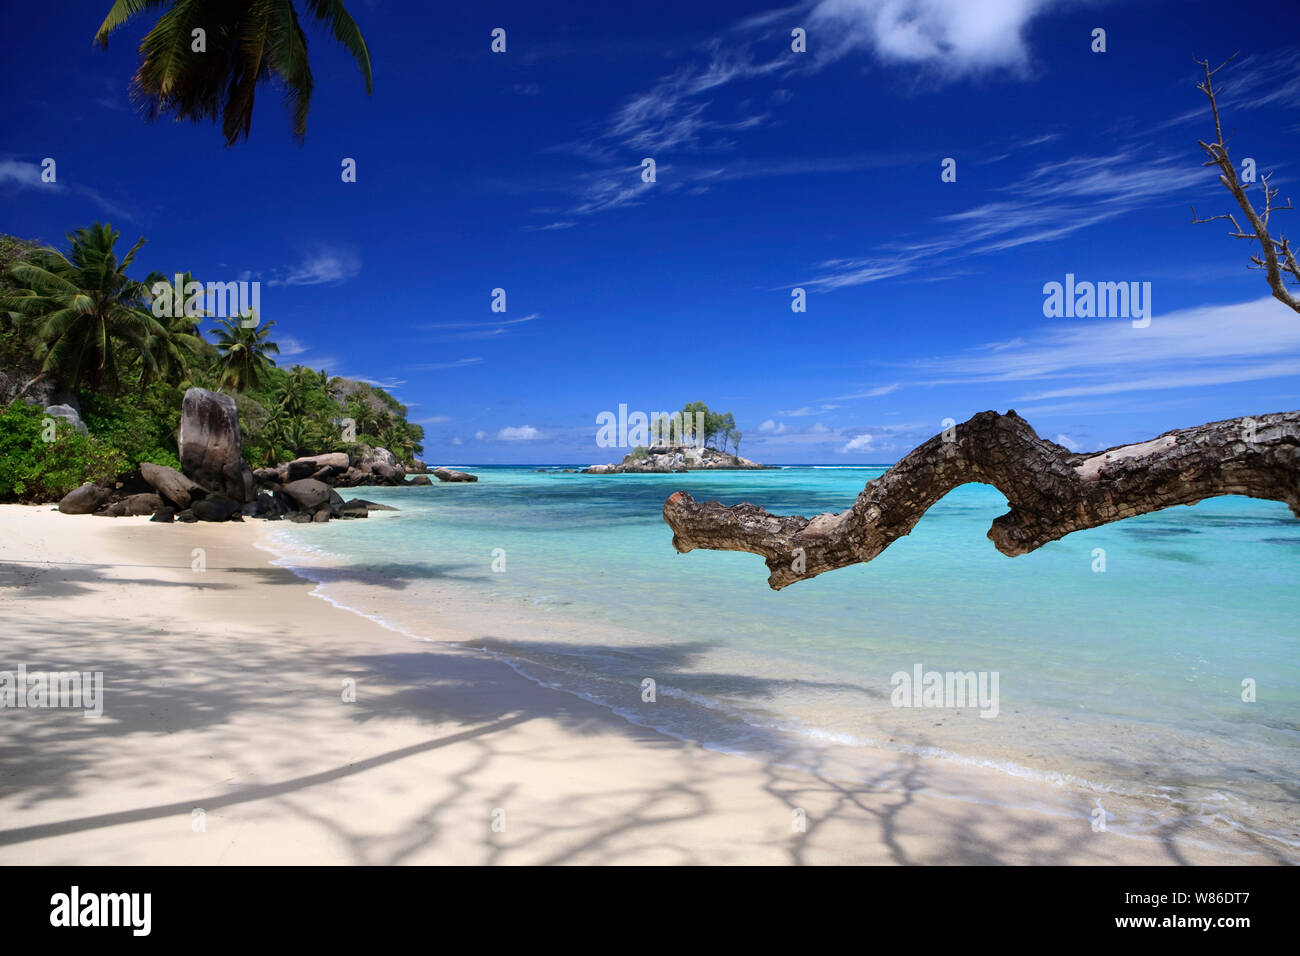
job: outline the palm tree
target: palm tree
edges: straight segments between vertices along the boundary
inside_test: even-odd
[[[344,407],[345,414],[354,420],[356,434],[360,436],[371,435],[378,435],[383,426],[384,422],[379,413],[369,401],[359,395],[350,396]]]
[[[409,460],[413,451],[414,443],[405,427],[405,422],[394,422],[383,429],[377,437],[382,446],[391,452],[401,460]]]
[[[319,452],[319,437],[311,423],[301,418],[290,418],[287,423],[282,434],[284,443],[295,456]]]
[[[31,259],[13,264],[9,274],[24,286],[0,296],[0,309],[11,310],[31,320],[37,342],[35,357],[40,364],[40,373],[23,387],[21,394],[42,378],[54,377],[75,391],[84,383],[96,389],[120,384],[120,351],[123,343],[139,356],[142,376],[157,373],[155,354],[159,343],[168,338],[168,330],[147,310],[145,287],[125,274],[145,240],[140,238],[119,262],[113,250],[121,233],[106,224],[97,223],[68,234],[71,245],[67,256],[53,249],[44,249]]]
[[[141,62],[132,80],[132,95],[145,104],[150,120],[169,114],[196,122],[220,117],[227,145],[232,145],[242,136],[247,139],[251,124],[256,86],[274,78],[283,85],[293,118],[294,139],[303,140],[314,83],[308,60],[306,38],[294,0],[115,0],[93,39],[105,49],[110,35],[134,16],[150,8],[167,7],[140,45]],[[342,0],[304,0],[302,6],[352,54],[364,74],[367,95],[373,91],[369,49]],[[203,30],[205,50],[194,51],[194,30]]]
[[[169,314],[158,318],[166,334],[161,336],[151,335],[148,344],[157,366],[153,371],[141,369],[140,384],[142,390],[152,381],[163,381],[173,385],[181,385],[193,379],[192,370],[203,344],[199,323],[195,317],[187,315],[176,316]],[[160,273],[151,271],[144,284],[147,289],[153,289],[156,283],[169,281]],[[188,288],[194,278],[188,271],[181,275],[181,290]]]
[[[278,456],[278,449],[287,445],[286,435],[287,417],[282,407],[278,406],[268,411],[266,418],[257,431],[257,438],[265,444],[262,462],[265,465],[272,465],[276,463]]]
[[[239,317],[217,319],[217,347],[221,356],[220,388],[224,389],[228,386],[236,392],[241,392],[250,387],[257,388],[261,375],[276,362],[268,357],[270,353],[279,354],[278,345],[266,339],[270,329],[275,325],[275,321],[259,322],[253,327],[245,327]]]
[[[319,386],[326,394],[329,398],[334,399],[343,386],[344,380],[340,377],[331,377],[325,369],[322,369],[317,372]]]
[[[298,365],[289,374],[285,382],[281,387],[278,394],[279,405],[292,416],[300,416],[304,410],[307,391],[310,386],[308,376],[314,379],[314,373]]]

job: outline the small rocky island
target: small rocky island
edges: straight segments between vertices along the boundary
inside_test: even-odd
[[[62,513],[110,517],[151,515],[154,522],[240,521],[247,517],[317,523],[335,519],[366,518],[371,510],[398,510],[359,498],[344,500],[335,487],[432,485],[428,467],[417,460],[412,475],[392,453],[381,447],[366,446],[359,457],[340,451],[302,457],[271,467],[252,469],[244,459],[236,401],[229,396],[201,388],[189,388],[184,395],[178,437],[181,469],[143,462],[137,475],[109,486],[88,481],[64,496],[57,506]],[[477,476],[445,468],[434,468],[431,473],[442,482],[475,482]]]
[[[697,470],[759,470],[769,467],[738,455],[721,451],[711,446],[698,447],[694,445],[666,444],[635,448],[617,464],[593,465],[581,472],[587,474],[647,473],[670,473]]]
[[[604,412],[596,418],[601,427],[597,435],[597,443],[605,447],[618,446],[634,448],[617,464],[594,465],[580,471],[587,474],[647,473],[673,473],[697,470],[757,470],[767,467],[739,456],[738,451],[743,435],[737,428],[733,414],[713,411],[702,401],[687,403],[679,412],[627,413],[627,405],[620,405],[618,413]],[[729,443],[734,451],[725,451]]]

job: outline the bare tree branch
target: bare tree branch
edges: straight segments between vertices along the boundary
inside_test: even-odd
[[[673,545],[680,553],[699,548],[743,551],[763,555],[769,569],[769,585],[774,589],[850,564],[870,561],[910,530],[928,509],[956,486],[971,482],[991,483],[1006,496],[1012,510],[994,521],[988,536],[999,550],[1014,557],[1075,532],[1133,516],[1222,495],[1240,495],[1284,502],[1300,518],[1300,411],[1229,420],[1168,432],[1150,441],[1080,455],[1041,438],[1013,410],[1004,415],[983,411],[956,429],[925,442],[865,487],[850,510],[813,517],[777,516],[749,503],[728,508],[717,502],[700,503],[681,491],[667,500],[662,514],[674,532]],[[1232,212],[1200,219],[1193,208],[1193,222],[1231,221],[1234,237],[1258,241],[1263,255],[1251,255],[1252,265],[1264,269],[1275,298],[1300,313],[1300,300],[1285,287],[1287,277],[1300,282],[1300,267],[1288,238],[1271,236],[1267,227],[1272,213],[1293,207],[1273,204],[1278,192],[1263,175],[1264,212],[1257,212],[1230,159],[1212,79],[1231,59],[1213,70],[1204,60],[1205,81],[1197,85],[1209,98],[1216,134],[1214,143],[1199,142],[1243,213],[1252,231],[1242,228]]]
[[[1235,56],[1212,70],[1208,60],[1195,61],[1204,68],[1205,80],[1196,85],[1209,99],[1214,122],[1216,139],[1213,143],[1197,142],[1209,158],[1204,165],[1219,167],[1219,180],[1233,196],[1253,231],[1246,232],[1229,213],[1198,220],[1193,206],[1193,223],[1204,223],[1227,217],[1235,227],[1231,237],[1259,241],[1263,257],[1251,256],[1253,266],[1264,269],[1274,297],[1295,311],[1300,313],[1300,299],[1285,287],[1288,275],[1293,282],[1300,282],[1300,266],[1286,236],[1272,237],[1267,229],[1272,211],[1293,209],[1289,199],[1285,205],[1277,206],[1272,204],[1279,191],[1269,185],[1270,174],[1263,175],[1261,182],[1264,198],[1263,213],[1258,212],[1247,195],[1248,185],[1240,182],[1223,134],[1217,96],[1220,91],[1213,87],[1213,77],[1233,60]]]
[[[751,552],[766,557],[770,586],[776,590],[828,571],[875,558],[899,537],[907,535],[924,513],[951,490],[970,481],[991,484],[1007,497],[1011,510],[994,521],[988,535],[998,550],[1010,556],[1025,554],[1072,532],[1219,495],[1239,495],[1284,502],[1300,518],[1300,411],[1233,419],[1169,432],[1149,441],[1080,455],[1038,436],[1013,410],[1004,415],[986,410],[950,431],[920,445],[880,477],[868,483],[850,510],[811,517],[774,515],[749,503],[727,508],[717,502],[700,503],[681,490],[667,500],[662,514],[674,532],[673,545],[681,553],[700,548]]]

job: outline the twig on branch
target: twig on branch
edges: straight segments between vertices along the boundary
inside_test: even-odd
[[[1295,311],[1300,313],[1300,299],[1286,287],[1287,280],[1300,283],[1300,264],[1286,236],[1272,237],[1267,228],[1272,212],[1293,209],[1290,199],[1283,205],[1272,204],[1279,191],[1270,185],[1271,172],[1260,177],[1265,201],[1262,213],[1256,210],[1247,193],[1249,185],[1240,182],[1223,134],[1217,96],[1220,91],[1213,87],[1213,77],[1235,59],[1235,55],[1212,71],[1208,59],[1195,61],[1204,68],[1205,80],[1196,85],[1209,99],[1214,121],[1216,139],[1213,143],[1197,142],[1209,158],[1203,165],[1219,167],[1219,181],[1233,196],[1253,231],[1244,230],[1230,213],[1200,219],[1192,207],[1193,223],[1207,223],[1226,218],[1232,222],[1235,231],[1229,234],[1233,238],[1256,240],[1260,245],[1263,256],[1251,255],[1253,266],[1264,270],[1274,297]]]
[[[1037,436],[1032,427],[1012,410],[1003,415],[986,410],[957,427],[918,446],[882,476],[868,483],[850,510],[813,517],[773,515],[751,503],[727,507],[717,502],[700,503],[681,490],[667,500],[662,514],[674,532],[673,545],[680,552],[702,549],[745,551],[766,557],[770,586],[775,590],[831,570],[874,559],[898,538],[908,534],[925,512],[951,490],[968,482],[990,483],[1005,495],[1012,510],[996,519],[987,535],[1001,553],[1011,556],[1027,553],[1071,533],[1133,516],[1227,494],[1284,502],[1300,518],[1300,411],[1234,419],[1168,432],[1150,441],[1080,455]]]

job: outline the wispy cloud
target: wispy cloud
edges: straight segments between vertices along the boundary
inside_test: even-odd
[[[357,275],[361,270],[360,258],[348,250],[329,248],[323,248],[304,258],[298,265],[287,270],[281,275],[268,281],[267,286],[305,286],[325,284],[343,281]]]
[[[92,187],[80,183],[70,186],[57,179],[53,182],[42,182],[43,167],[39,163],[7,158],[0,160],[0,187],[8,186],[20,189],[44,190],[48,193],[82,197],[89,200],[103,212],[119,220],[138,222],[138,218],[126,208]]]
[[[778,415],[789,418],[792,417],[804,417],[816,415],[839,408],[840,406],[833,404],[822,404],[815,406],[807,406],[795,409],[778,411]]]
[[[447,370],[475,365],[483,362],[483,357],[468,357],[449,362],[441,363],[422,364],[411,367],[416,371],[430,371]]]
[[[528,315],[511,319],[503,319],[493,322],[462,321],[422,324],[416,327],[418,331],[434,332],[440,334],[423,337],[424,341],[434,342],[484,340],[504,337],[517,327],[533,321],[540,317],[540,313],[533,313]]]
[[[614,112],[604,130],[590,139],[557,147],[602,164],[604,168],[578,179],[578,200],[569,213],[578,217],[643,202],[650,184],[640,183],[637,169],[625,166],[628,153],[652,157],[675,156],[674,182],[696,194],[708,190],[708,181],[801,173],[801,163],[775,164],[739,161],[719,169],[690,169],[682,157],[693,154],[724,153],[735,147],[734,136],[775,122],[771,109],[755,107],[751,98],[729,108],[720,95],[726,87],[763,78],[776,80],[819,71],[853,54],[868,55],[885,64],[909,64],[939,83],[993,71],[1025,75],[1029,61],[1024,35],[1031,21],[1061,0],[817,0],[752,16],[735,23],[727,37],[703,44],[696,62],[676,69],[624,101]],[[790,49],[791,23],[805,27],[809,44],[804,54]],[[792,99],[788,87],[778,87],[768,99],[774,108]],[[838,169],[864,168],[864,161],[840,161]]]
[[[376,387],[391,391],[407,384],[407,380],[389,377],[390,378],[368,378],[356,376],[348,376],[358,381]]]
[[[923,360],[912,364],[924,376],[913,383],[926,386],[982,383],[1038,383],[1040,387],[1024,391],[1012,400],[1019,402],[1240,383],[1300,374],[1300,325],[1287,309],[1269,297],[1243,303],[1200,307],[1154,316],[1148,329],[1133,329],[1128,321],[1074,320],[1062,327],[1056,319],[1043,333],[965,351],[957,355]]]
[[[1136,148],[1128,148],[1107,156],[1083,156],[1040,164],[999,192],[1011,195],[937,218],[931,237],[907,243],[878,246],[876,251],[863,257],[834,259],[821,263],[822,274],[795,284],[824,291],[865,284],[933,268],[936,261],[950,262],[997,253],[1025,245],[1064,238],[1099,223],[1120,217],[1144,205],[1211,183],[1213,178],[1200,166],[1175,155],[1146,160]]]
[[[837,401],[847,401],[884,396],[895,391],[900,387],[899,383],[892,383],[887,385],[871,387],[867,389],[835,397]],[[836,406],[825,406],[828,407],[838,407]]]
[[[1261,108],[1300,109],[1300,48],[1292,47],[1282,50],[1239,57],[1214,77],[1217,101],[1221,111],[1229,114]],[[1208,100],[1203,98],[1199,105],[1161,124],[1166,127],[1192,122],[1211,124]],[[1204,76],[1199,67],[1193,78],[1198,82],[1203,81]],[[1211,61],[1211,68],[1219,67],[1220,62]],[[1210,125],[1207,130],[1212,134],[1214,128]]]

